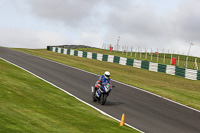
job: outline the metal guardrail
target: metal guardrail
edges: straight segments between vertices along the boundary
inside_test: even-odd
[[[62,48],[73,49],[86,48],[93,48],[93,47],[82,45],[60,45],[56,46],[47,46],[47,50],[50,50],[50,47],[57,47]]]

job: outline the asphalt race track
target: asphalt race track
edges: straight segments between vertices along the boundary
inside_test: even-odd
[[[93,102],[91,96],[91,85],[93,85],[99,77],[98,76],[63,65],[27,54],[20,52],[1,47],[0,48],[0,57],[9,61],[31,72],[52,83],[65,90],[78,97],[84,101],[96,107],[118,119],[121,119],[122,114],[125,113],[125,122],[147,133],[200,133],[200,112],[190,109],[166,100],[150,94],[119,83],[112,81],[112,84],[116,86],[112,92],[113,94],[108,97],[106,104],[102,106],[98,103]]]

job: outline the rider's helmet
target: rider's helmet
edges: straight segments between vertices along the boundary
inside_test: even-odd
[[[109,71],[105,71],[104,75],[107,80],[110,76],[110,72]]]

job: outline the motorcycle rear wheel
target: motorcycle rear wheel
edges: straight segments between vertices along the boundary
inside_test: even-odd
[[[96,95],[93,91],[92,98],[95,103],[97,101],[96,96]]]

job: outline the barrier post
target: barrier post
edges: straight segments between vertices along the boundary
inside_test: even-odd
[[[164,52],[163,63],[165,63],[165,54]]]
[[[180,57],[178,55],[178,67],[179,65],[179,59]]]
[[[137,55],[137,47],[135,53],[135,59]]]
[[[147,51],[145,47],[146,56],[145,54],[145,60],[147,60]]]

